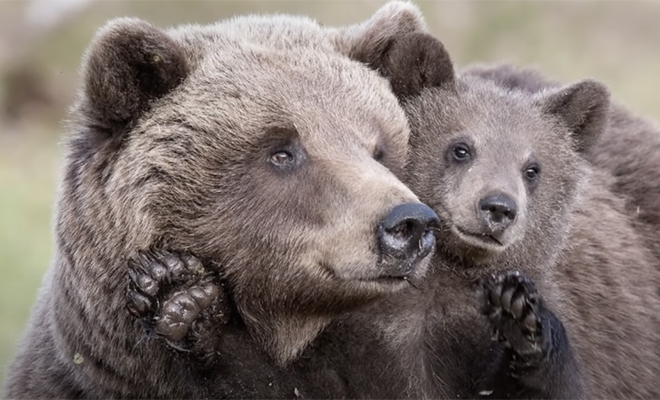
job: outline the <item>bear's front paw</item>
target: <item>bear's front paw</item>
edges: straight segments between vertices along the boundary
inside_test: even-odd
[[[513,369],[531,367],[541,359],[545,354],[548,341],[544,334],[541,315],[542,306],[540,298],[533,283],[528,277],[517,271],[510,271],[497,275],[493,275],[483,281],[483,310],[491,322],[494,332],[494,339],[501,341],[508,348],[512,350]]]
[[[225,299],[221,288],[213,282],[214,277],[204,269],[202,262],[191,254],[179,254],[158,250],[152,250],[147,252],[140,252],[136,258],[129,260],[129,283],[127,297],[127,307],[131,315],[142,320],[157,334],[172,342],[178,342],[184,338],[195,321],[203,311],[210,307],[212,303],[220,298]]]

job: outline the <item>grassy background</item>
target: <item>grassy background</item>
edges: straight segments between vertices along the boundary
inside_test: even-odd
[[[61,160],[59,142],[66,110],[73,97],[81,54],[97,28],[109,18],[116,16],[139,16],[161,26],[191,22],[206,23],[241,13],[283,12],[310,15],[325,24],[348,24],[367,19],[384,1],[178,1],[156,2],[98,1],[48,32],[39,32],[22,21],[26,3],[17,1],[0,1],[0,381],[19,340],[43,274],[49,263],[53,247],[51,224],[54,198]],[[444,1],[420,2],[420,6],[433,33],[443,41],[457,64],[463,65],[474,62],[508,61],[537,67],[554,77],[569,82],[588,77],[600,79],[609,85],[616,99],[641,114],[660,120],[660,23],[660,2],[598,2]]]

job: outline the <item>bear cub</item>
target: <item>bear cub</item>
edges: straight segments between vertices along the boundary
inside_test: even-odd
[[[404,181],[441,216],[441,228],[436,233],[438,247],[433,263],[434,277],[444,290],[436,290],[445,320],[437,319],[437,337],[461,338],[437,340],[436,347],[448,365],[453,357],[476,360],[477,372],[488,366],[478,362],[487,331],[463,304],[471,298],[471,283],[489,274],[516,269],[532,279],[545,305],[555,317],[549,337],[555,344],[545,355],[546,361],[520,373],[515,365],[509,375],[532,387],[544,388],[555,397],[636,398],[657,398],[660,394],[656,381],[660,369],[660,304],[658,259],[637,216],[631,215],[628,202],[640,197],[637,192],[624,188],[639,188],[653,181],[655,174],[634,179],[629,174],[612,176],[620,164],[606,166],[613,153],[602,145],[616,131],[622,135],[617,142],[625,142],[625,131],[611,129],[618,119],[610,106],[608,89],[592,79],[569,85],[542,85],[536,76],[526,75],[496,79],[470,69],[456,73],[441,43],[424,33],[415,33],[389,41],[382,51],[362,52],[362,60],[388,78],[406,113],[412,130]],[[442,367],[435,372],[445,381],[456,382],[456,371]],[[644,199],[645,204],[660,204],[656,190],[648,190]],[[514,346],[504,352],[504,360],[514,361],[521,356]],[[639,164],[648,172],[653,157]],[[500,393],[503,398],[513,393]]]

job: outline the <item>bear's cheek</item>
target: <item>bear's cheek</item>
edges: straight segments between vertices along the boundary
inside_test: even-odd
[[[383,254],[381,242],[379,238],[379,226],[395,207],[409,203],[419,203],[418,197],[386,168],[369,157],[364,157],[350,165],[345,162],[341,165],[333,164],[322,170],[335,172],[331,178],[335,188],[327,194],[325,206],[325,224],[314,240],[323,264],[327,265],[338,278],[348,280],[373,280],[387,274],[387,267],[381,261],[388,256]],[[415,265],[411,268],[422,274],[420,260],[410,260]],[[403,266],[409,260],[400,260]]]

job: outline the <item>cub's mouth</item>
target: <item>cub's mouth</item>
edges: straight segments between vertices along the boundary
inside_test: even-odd
[[[451,233],[457,237],[461,241],[471,246],[489,251],[498,253],[504,250],[507,247],[502,242],[492,235],[485,233],[473,233],[455,225],[451,226]]]

